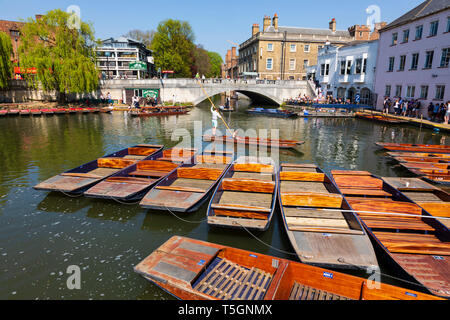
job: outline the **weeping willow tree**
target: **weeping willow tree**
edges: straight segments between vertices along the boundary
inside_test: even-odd
[[[11,79],[12,71],[12,63],[11,59],[13,50],[10,37],[4,32],[0,32],[0,89],[6,88],[9,84],[9,80]]]
[[[82,93],[91,92],[97,89],[99,80],[99,73],[95,61],[96,57],[94,49],[98,42],[95,40],[92,26],[79,20],[74,23],[74,16],[57,8],[37,19],[29,18],[21,31],[21,44],[19,48],[21,67],[25,69],[36,68],[37,74],[28,74],[24,77],[34,89],[41,88],[47,92],[55,90],[59,93],[59,101],[66,101],[69,93]]]

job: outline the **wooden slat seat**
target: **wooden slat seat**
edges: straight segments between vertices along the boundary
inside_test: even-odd
[[[216,180],[222,175],[223,171],[224,170],[211,168],[182,167],[177,170],[177,174],[179,178],[191,179],[208,180]]]
[[[289,167],[284,167],[283,170],[283,172],[298,172],[313,173],[317,173],[317,169],[315,168],[307,168]]]
[[[104,181],[109,182],[125,183],[130,184],[138,184],[149,185],[155,182],[155,179],[133,178],[135,177],[111,177],[107,179]]]
[[[287,193],[281,192],[281,199],[283,206],[292,206],[309,207],[332,208],[341,208],[343,199],[342,195],[336,194],[328,194],[305,192],[297,192]]]
[[[62,173],[61,176],[74,177],[83,178],[96,179],[100,179],[104,177],[96,174],[88,173]]]
[[[436,195],[432,192],[403,192],[404,196],[405,195],[413,201],[416,202],[442,202],[442,200]]]
[[[232,179],[228,178],[222,180],[222,186],[223,190],[232,191],[243,191],[257,193],[273,193],[276,186],[274,181],[268,181],[244,179]]]
[[[363,196],[371,196],[388,197],[392,197],[392,194],[382,190],[368,189],[352,189],[340,188],[341,193],[345,195],[356,196],[358,195]]]
[[[267,220],[268,218],[268,214],[269,214],[268,210],[264,209],[265,212],[259,211],[261,210],[255,211],[245,211],[241,209],[239,210],[234,209],[232,210],[214,208],[213,206],[215,216],[232,217],[237,218],[248,219]]]
[[[418,221],[411,221],[413,220],[405,221],[406,220],[400,221],[396,219],[394,220],[391,218],[384,219],[374,218],[367,218],[361,217],[363,221],[369,228],[378,229],[406,230],[430,231],[434,231],[435,229],[425,223]]]
[[[210,180],[190,179],[185,179],[179,178],[174,181],[170,186],[157,186],[156,189],[174,191],[182,191],[198,193],[204,193],[208,191],[208,190],[211,186],[212,182]]]
[[[250,211],[267,212],[271,212],[272,202],[272,194],[258,193],[239,192],[231,191],[224,191],[220,199],[218,204],[212,204],[213,208],[221,209]]]
[[[315,172],[313,173],[307,172],[287,171],[284,171],[280,173],[280,180],[283,181],[312,181],[323,182],[325,179],[325,174],[321,173],[317,173]]]
[[[280,181],[280,190],[282,193],[295,192],[309,192],[326,193],[330,193],[322,182],[297,181]]]
[[[143,176],[148,177],[146,176],[153,177],[162,177],[166,176],[169,172],[165,172],[152,170],[138,170],[129,173],[130,176]]]
[[[346,297],[335,294],[322,290],[321,290],[295,282],[294,283],[289,296],[289,300],[352,300]]]
[[[97,169],[90,171],[89,174],[104,177],[111,175],[119,171],[121,169],[109,168],[97,168]]]
[[[242,172],[233,172],[233,174],[231,178],[236,179],[254,179],[266,181],[272,181],[272,174],[262,173]]]
[[[141,160],[146,158],[146,156],[132,155],[127,155],[122,158],[126,159],[137,160]]]

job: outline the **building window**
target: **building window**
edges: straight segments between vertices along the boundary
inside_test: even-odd
[[[443,85],[437,85],[436,88],[436,92],[435,99],[438,100],[443,100],[444,98],[445,90],[445,86]]]
[[[310,45],[305,45],[304,48],[304,52],[310,52]]]
[[[401,97],[402,91],[402,87],[401,85],[397,85],[396,87],[396,91],[395,96],[397,97]]]
[[[289,66],[290,66],[290,70],[295,70],[296,66],[296,59],[290,59]]]
[[[446,32],[450,32],[450,17],[447,18],[447,23]]]
[[[305,70],[309,65],[309,59],[308,61],[307,59],[303,61],[303,69]]]
[[[295,44],[291,44],[290,47],[290,52],[296,52],[297,50],[297,46]]]
[[[434,51],[427,51],[426,54],[425,64],[424,68],[427,69],[431,69],[432,67],[433,59],[434,55]]]
[[[350,60],[347,61],[347,66],[346,73],[347,75],[351,75],[352,63],[352,61]]]
[[[268,43],[267,46],[267,51],[268,51],[272,52],[273,50],[273,44],[272,43]]]
[[[320,75],[323,76],[325,75],[325,64],[321,64],[321,66]]]
[[[406,59],[406,55],[402,55],[401,57],[400,55],[400,60],[399,67],[398,71],[404,71],[405,67]]]
[[[397,44],[398,38],[398,33],[393,33],[392,36],[392,41],[391,45],[393,46]]]
[[[328,76],[329,74],[330,64],[326,64],[325,67],[325,75]]]
[[[273,66],[273,59],[271,58],[267,58],[266,63],[266,69],[268,70],[272,70]]]
[[[391,85],[386,85],[385,90],[385,95],[386,97],[390,97],[391,93]]]
[[[10,33],[11,37],[20,37],[20,31],[16,30],[10,30]]]
[[[367,66],[367,58],[364,58],[363,60],[363,64],[362,73],[365,74],[366,74]]]
[[[432,37],[432,36],[436,36],[438,32],[438,29],[439,21],[434,21],[430,23],[430,32],[429,36]]]
[[[356,59],[355,68],[355,74],[361,74],[362,70],[362,60],[363,59],[360,58]]]
[[[445,68],[447,68],[449,66],[450,54],[450,47],[448,48],[444,48],[442,51],[442,55],[441,60],[440,67]]]
[[[409,41],[409,29],[405,30],[403,32],[403,39],[402,43],[405,43]]]
[[[395,57],[390,57],[389,59],[389,63],[388,72],[393,72],[394,68],[395,61]]]
[[[346,61],[344,60],[343,59],[340,63],[340,73],[341,75],[345,75],[346,65]]]
[[[415,86],[408,86],[407,88],[407,92],[406,94],[407,98],[414,98],[415,92]]]
[[[419,57],[419,53],[414,53],[413,55],[412,53],[411,69],[412,70],[417,70],[418,66]]]
[[[420,98],[423,99],[427,99],[428,95],[428,90],[429,86],[427,85],[423,85],[422,87],[421,85],[421,89]]]
[[[420,40],[422,38],[423,32],[423,25],[418,26],[416,27],[415,40]]]

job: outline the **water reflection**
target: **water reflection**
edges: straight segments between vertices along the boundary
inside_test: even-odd
[[[169,149],[185,138],[193,135],[200,120],[203,130],[210,129],[211,117],[209,103],[204,103],[186,115],[166,117],[132,118],[127,113],[72,115],[37,117],[8,117],[0,119],[1,133],[0,140],[0,230],[0,299],[172,299],[169,295],[143,280],[131,268],[173,235],[181,235],[295,260],[278,209],[267,232],[251,234],[244,230],[210,228],[206,222],[207,203],[195,213],[176,217],[167,212],[147,211],[136,205],[122,205],[114,201],[69,197],[56,193],[47,193],[33,190],[32,186],[50,177],[117,150],[140,143],[163,144]],[[327,172],[336,169],[367,170],[379,176],[409,176],[408,172],[395,164],[374,144],[379,141],[409,143],[450,144],[449,136],[426,129],[409,126],[389,126],[356,119],[300,118],[291,120],[250,116],[245,113],[247,106],[240,103],[238,111],[224,116],[232,128],[263,130],[279,129],[279,138],[306,141],[295,150],[282,150],[276,155],[280,161],[315,163]],[[75,292],[66,288],[66,267],[73,264],[82,268],[83,290]],[[206,147],[199,136],[189,142],[192,147],[198,145]],[[175,137],[174,131],[183,128],[184,135]]]

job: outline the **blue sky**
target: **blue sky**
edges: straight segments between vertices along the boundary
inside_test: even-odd
[[[377,5],[381,10],[381,20],[389,23],[424,1],[421,0],[323,0],[319,1],[303,0],[228,0],[221,1],[211,0],[146,0],[110,1],[100,0],[40,0],[0,0],[0,20],[17,20],[22,19],[57,8],[65,10],[71,5],[76,5],[80,7],[82,20],[92,22],[96,33],[96,37],[103,39],[120,36],[132,29],[155,30],[159,22],[169,18],[188,21],[191,25],[196,37],[196,43],[201,44],[209,51],[216,51],[224,57],[226,50],[233,46],[227,40],[236,43],[241,43],[250,37],[252,23],[262,24],[264,14],[272,17],[275,12],[279,15],[279,26],[290,26],[320,28],[328,28],[329,21],[334,17],[337,21],[337,28],[343,30],[354,24],[365,24],[368,14],[364,11],[371,5]]]

